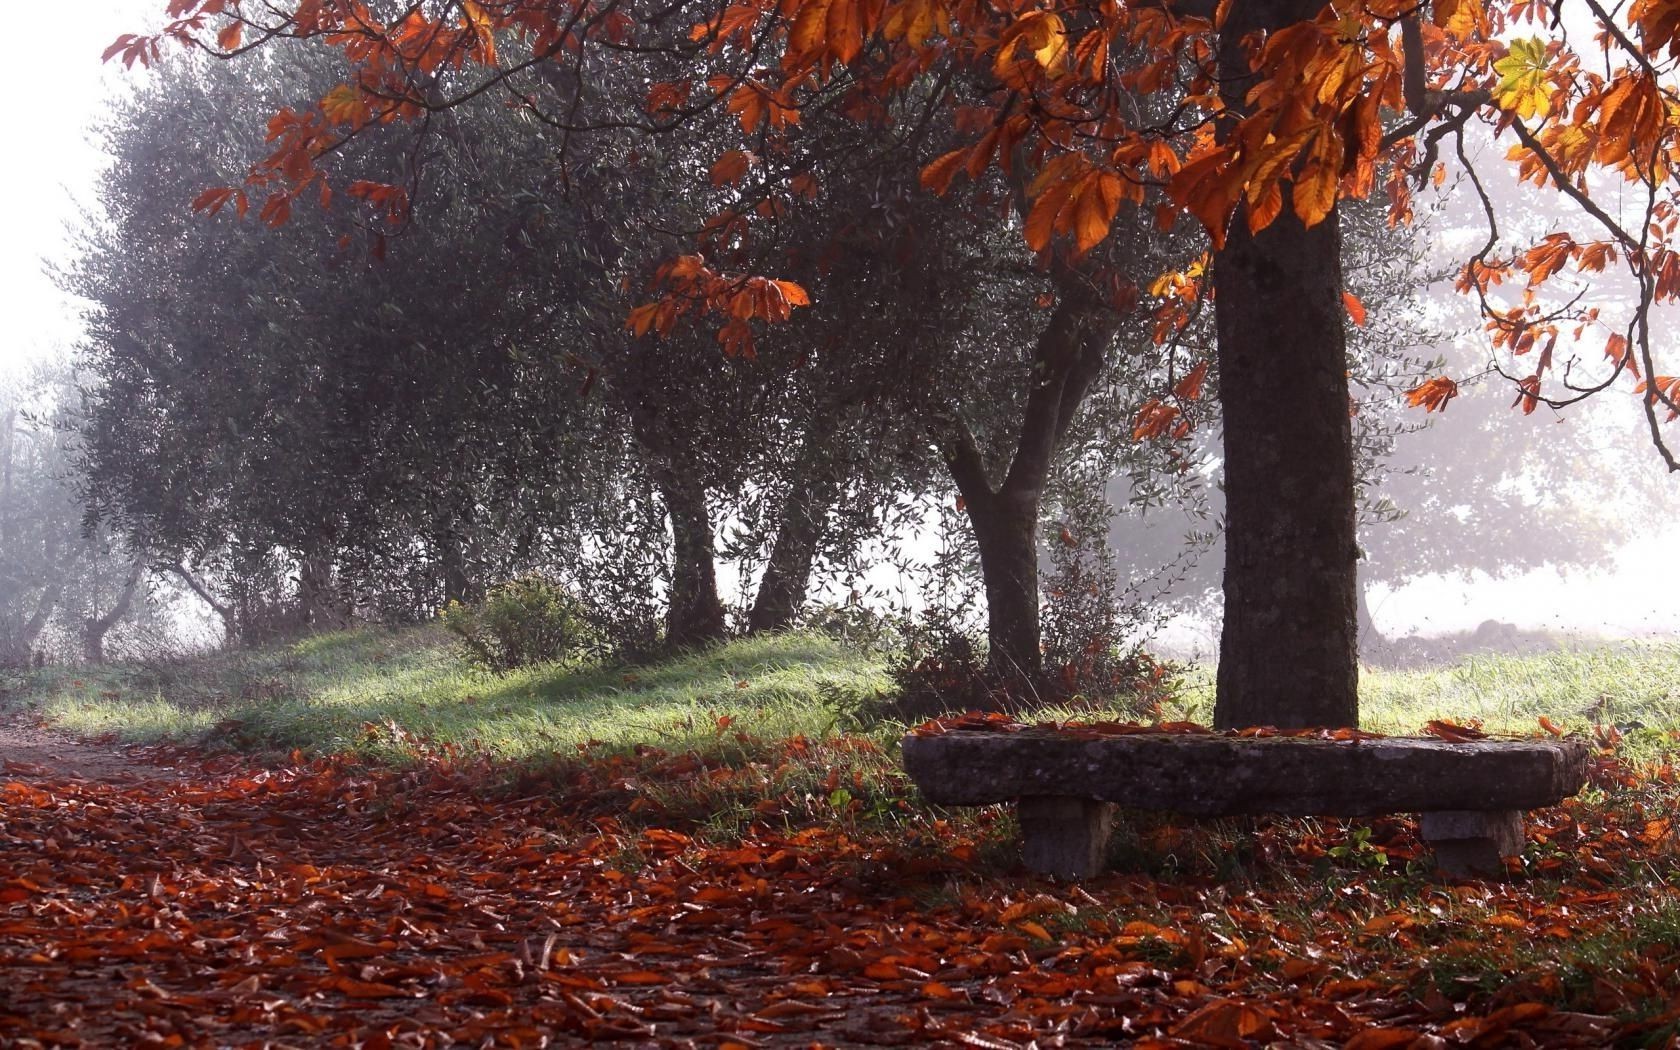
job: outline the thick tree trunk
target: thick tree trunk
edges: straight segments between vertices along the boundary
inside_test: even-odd
[[[1001,497],[969,505],[969,515],[979,549],[988,613],[988,668],[995,676],[1036,686],[1042,676],[1043,663],[1039,597],[1037,531],[1039,505],[1037,499],[1026,500]]]
[[[754,633],[785,630],[792,626],[804,605],[815,558],[827,524],[827,516],[838,497],[840,487],[808,453],[782,506],[778,530],[749,617],[749,630]]]
[[[659,465],[652,473],[668,513],[673,536],[673,555],[666,642],[674,650],[717,642],[728,635],[725,609],[718,594],[715,569],[715,539],[709,516],[704,485],[692,474],[667,465]]]
[[[1058,302],[1035,345],[1033,383],[1013,457],[1001,483],[994,485],[972,433],[960,419],[953,421],[943,449],[976,536],[987,599],[989,672],[1002,682],[1020,684],[1012,693],[1029,693],[1042,684],[1043,668],[1037,571],[1037,526],[1041,499],[1055,456],[1079,408],[1104,365],[1105,354],[1118,328],[1118,316],[1095,296],[1082,274],[1064,270],[1058,274]]]
[[[1215,726],[1344,726],[1357,724],[1356,559],[1354,480],[1336,216],[1306,230],[1288,207],[1258,236],[1249,236],[1240,211],[1227,244],[1214,260],[1221,396],[1225,433],[1226,548],[1224,619],[1217,683]]]
[[[110,630],[128,615],[144,577],[144,565],[137,562],[131,569],[117,600],[104,615],[84,619],[82,627],[82,645],[84,662],[95,665],[103,664],[106,660],[104,641]]]
[[[1239,208],[1214,262],[1221,401],[1225,427],[1226,554],[1223,631],[1217,679],[1216,726],[1345,726],[1357,724],[1356,557],[1353,449],[1350,422],[1337,213],[1308,229],[1296,217],[1287,188],[1279,217],[1257,235],[1248,233],[1246,209]],[[1234,6],[1222,36],[1221,63],[1227,99],[1241,107],[1247,87],[1243,37],[1256,30],[1273,30],[1314,16],[1323,0],[1247,0]]]

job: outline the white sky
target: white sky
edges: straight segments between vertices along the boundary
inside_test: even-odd
[[[42,261],[62,261],[66,253],[66,229],[77,221],[81,204],[91,201],[93,181],[104,164],[99,151],[91,144],[88,130],[127,78],[120,64],[105,68],[99,59],[106,46],[120,35],[160,22],[166,0],[95,0],[79,7],[71,31],[43,35],[29,46],[16,48],[0,66],[0,96],[13,100],[7,116],[10,159],[0,169],[0,303],[5,321],[0,343],[0,372],[9,372],[27,362],[67,349],[80,332],[75,305],[59,292]]]
[[[161,21],[165,0],[95,0],[78,8],[73,32],[45,37],[55,45],[17,48],[0,67],[0,96],[17,101],[9,110],[7,130],[14,158],[0,169],[0,304],[5,322],[0,344],[0,376],[38,359],[63,353],[75,342],[80,330],[76,304],[58,291],[42,262],[63,261],[68,251],[66,231],[77,223],[82,206],[91,203],[93,182],[105,162],[88,131],[108,104],[133,78],[118,65],[103,66],[99,55],[121,33],[142,30]],[[1617,634],[1680,630],[1680,588],[1668,567],[1679,535],[1669,532],[1634,544],[1623,556],[1616,572],[1563,578],[1546,571],[1500,582],[1423,579],[1377,602],[1374,614],[1385,631],[1435,633],[1472,627],[1483,619],[1500,618],[1528,626],[1569,628]],[[1675,480],[1675,511],[1670,520],[1680,520],[1680,480]]]

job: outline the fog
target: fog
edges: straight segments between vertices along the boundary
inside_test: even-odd
[[[1511,409],[1509,384],[1495,375],[1468,389],[1427,432],[1400,435],[1392,461],[1399,521],[1369,524],[1362,538],[1374,552],[1366,598],[1377,629],[1388,639],[1469,632],[1490,619],[1525,629],[1603,636],[1647,636],[1680,634],[1680,577],[1670,561],[1680,539],[1680,488],[1663,471],[1641,428],[1633,398],[1623,390],[1602,395],[1603,404],[1560,413],[1544,409],[1525,419]],[[0,68],[0,86],[11,99],[51,94],[52,104],[16,106],[9,132],[24,157],[0,168],[0,191],[7,201],[6,234],[0,241],[0,287],[4,288],[8,335],[0,345],[0,372],[18,373],[37,362],[63,356],[79,336],[78,305],[58,290],[50,270],[74,249],[70,238],[105,160],[88,135],[108,99],[124,90],[125,73],[100,63],[99,53],[110,38],[153,21],[160,0],[109,0],[79,15],[74,31],[51,48],[24,48]],[[1443,353],[1450,373],[1477,372],[1489,355],[1466,302],[1443,285],[1425,291],[1420,315],[1451,338],[1449,345],[1413,347],[1419,354]],[[1206,655],[1217,635],[1208,592],[1217,582],[1220,552],[1216,545],[1174,592],[1185,609],[1159,636],[1168,649]],[[1217,519],[1217,498],[1203,519],[1171,507],[1155,508],[1142,518],[1148,542],[1133,523],[1116,528],[1114,544],[1140,577],[1151,570],[1149,551],[1173,544],[1189,529],[1209,529]],[[1507,224],[1527,234],[1552,228],[1545,196],[1516,190],[1507,181],[1494,189],[1502,204],[1520,216]],[[1448,256],[1481,235],[1476,216],[1446,209],[1428,220],[1439,253]],[[1428,541],[1385,553],[1385,536],[1421,529],[1426,521],[1434,531]],[[1468,468],[1485,461],[1498,442],[1509,465],[1491,473]],[[1114,499],[1124,509],[1128,493],[1117,484]],[[1498,508],[1482,506],[1495,491],[1501,495]],[[1484,169],[1500,170],[1497,150]],[[1607,284],[1600,294],[1613,301],[1616,289]]]

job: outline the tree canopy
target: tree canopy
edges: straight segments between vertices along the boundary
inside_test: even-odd
[[[241,184],[205,190],[196,205],[284,223],[299,201],[348,194],[372,225],[405,218],[417,183],[342,177],[338,169],[367,129],[405,123],[429,134],[439,113],[491,95],[558,133],[561,171],[629,131],[650,141],[697,124],[716,133],[710,159],[687,174],[718,189],[694,250],[669,257],[625,320],[633,334],[672,334],[683,319],[710,316],[725,354],[752,355],[757,322],[781,322],[811,301],[808,288],[775,272],[773,247],[785,216],[838,166],[898,162],[941,195],[968,179],[971,207],[1015,210],[1022,237],[1056,285],[1038,362],[1043,438],[1023,431],[1022,454],[1057,445],[1085,390],[1077,342],[1107,343],[1134,302],[1096,248],[1143,212],[1165,229],[1192,215],[1210,244],[1229,529],[1218,721],[1341,724],[1355,718],[1353,440],[1349,425],[1338,201],[1385,191],[1395,221],[1408,217],[1414,187],[1458,167],[1487,220],[1487,240],[1463,261],[1458,285],[1479,302],[1491,340],[1508,358],[1520,409],[1567,403],[1624,381],[1631,386],[1659,455],[1676,468],[1662,425],[1676,416],[1680,382],[1663,371],[1650,337],[1654,311],[1680,294],[1674,189],[1680,14],[1668,0],[1647,0],[1620,14],[1596,3],[1323,4],[1310,0],[989,5],[967,0],[723,0],[695,8],[496,0],[395,4],[324,0],[256,7],[233,0],[172,0],[162,34],[117,40],[108,56],[149,62],[171,38],[225,57],[264,49],[284,38],[318,39],[346,56],[345,80],[269,122],[270,153]],[[1549,188],[1577,218],[1530,245],[1503,242],[1496,207],[1465,145],[1480,132],[1505,140],[1521,177]],[[1206,365],[1179,357],[1192,299],[1151,303],[1168,386],[1147,406],[1139,428],[1178,434]],[[1012,566],[987,581],[1021,588],[1017,516],[1036,514],[1024,505],[1003,517],[974,517],[983,557]],[[871,130],[872,145],[841,161],[809,149],[808,129],[833,114]],[[1616,268],[1633,291],[1614,307],[1588,300],[1568,280]],[[593,105],[614,68],[635,66],[640,109]],[[1412,404],[1437,410],[1457,394],[1454,379],[1438,375],[1408,390]],[[986,497],[959,441],[948,455],[981,504],[1010,494],[1016,471]]]

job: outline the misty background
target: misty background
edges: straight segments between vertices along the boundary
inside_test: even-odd
[[[1511,386],[1498,376],[1484,376],[1438,416],[1412,410],[1408,425],[1431,426],[1398,436],[1380,491],[1370,494],[1374,518],[1363,531],[1365,604],[1375,627],[1386,640],[1472,631],[1488,620],[1527,629],[1604,636],[1667,636],[1680,631],[1680,580],[1670,561],[1680,536],[1680,492],[1648,448],[1626,397],[1610,394],[1563,413],[1544,408],[1525,418],[1511,408]],[[6,333],[0,344],[0,384],[14,385],[53,362],[67,362],[83,332],[81,303],[62,289],[53,271],[71,262],[75,232],[86,224],[96,180],[109,162],[91,128],[144,74],[101,63],[100,51],[119,34],[155,24],[159,0],[111,0],[79,14],[74,32],[47,48],[22,49],[0,68],[0,84],[11,98],[52,100],[15,107],[9,135],[20,158],[0,168],[0,191],[8,202],[0,245],[0,288],[4,288]],[[1119,509],[1110,544],[1144,587],[1170,587],[1171,618],[1156,633],[1155,646],[1172,655],[1209,656],[1217,649],[1218,495],[1210,484],[1200,507],[1133,507],[1143,499],[1124,477],[1109,485],[1110,501]],[[1445,357],[1447,372],[1461,377],[1479,372],[1488,356],[1471,307],[1443,281],[1421,295],[1420,309],[1446,341],[1414,352]],[[163,618],[195,646],[215,639],[216,618],[178,586],[161,583],[157,597],[169,611]],[[1480,233],[1470,216],[1441,213],[1427,219],[1443,260]],[[1541,233],[1549,226],[1543,195],[1527,203],[1507,184],[1502,191]],[[1210,478],[1217,472],[1216,434],[1206,434],[1197,469]],[[901,586],[888,572],[870,579],[885,593]],[[1186,539],[1201,553],[1193,560],[1176,558]],[[931,550],[935,539],[909,540]]]

